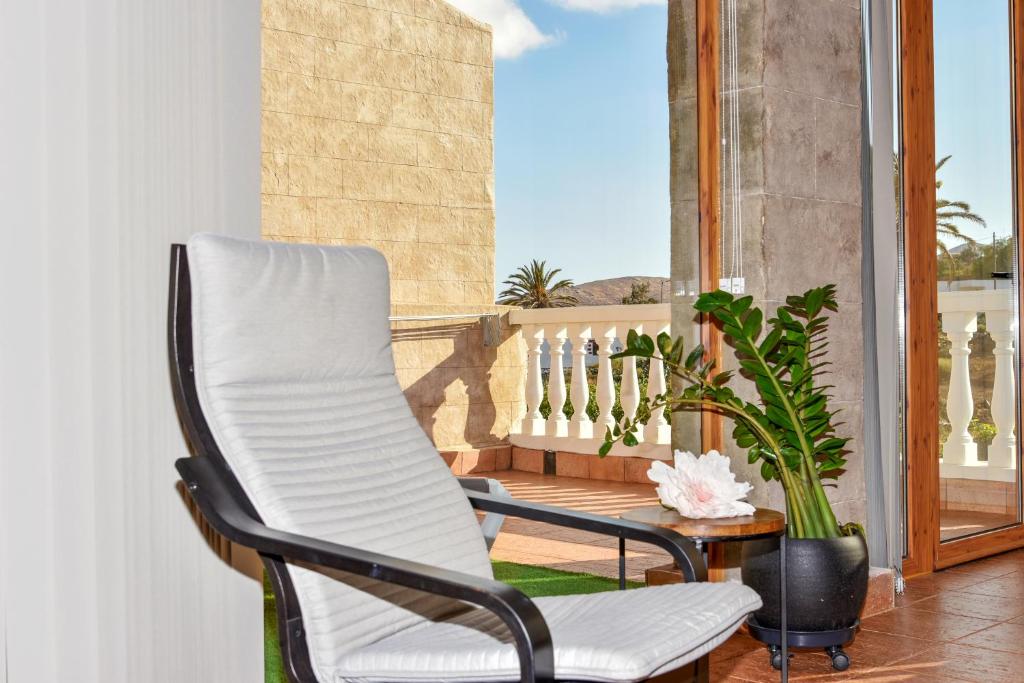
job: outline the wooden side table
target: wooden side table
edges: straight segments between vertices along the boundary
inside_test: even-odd
[[[693,519],[680,516],[676,511],[667,509],[659,505],[633,509],[620,516],[625,519],[671,529],[693,540],[706,559],[704,564],[708,565],[709,556],[717,545],[732,541],[741,541],[781,535],[785,528],[785,517],[783,513],[771,509],[757,508],[753,515],[740,517],[716,519]],[[679,569],[673,564],[655,569],[665,572]]]
[[[784,514],[776,510],[757,508],[753,515],[739,517],[715,519],[692,519],[681,516],[674,510],[667,509],[659,505],[632,509],[619,516],[624,519],[670,529],[692,540],[703,555],[706,564],[710,545],[731,542],[736,542],[773,537],[780,537],[781,611],[781,639],[780,656],[781,680],[785,683],[788,679],[788,656],[786,590],[786,523]]]

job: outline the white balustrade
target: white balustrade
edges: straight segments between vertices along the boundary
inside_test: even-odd
[[[522,426],[526,434],[541,436],[545,434],[546,425],[540,409],[543,398],[543,389],[541,365],[541,357],[544,338],[544,328],[536,325],[524,327],[524,335],[527,345],[527,376],[525,388],[526,397],[526,412]]]
[[[560,326],[549,341],[551,364],[550,365],[548,389],[548,399],[551,410],[547,423],[546,434],[555,437],[568,437],[568,421],[563,411],[566,400],[566,392],[563,363],[565,346],[567,341],[567,331],[565,326]]]
[[[942,319],[942,330],[949,337],[951,362],[949,384],[946,400],[946,413],[952,428],[941,453],[940,475],[945,478],[979,479],[1011,482],[1016,480],[1017,451],[1015,433],[1018,408],[1015,371],[1017,326],[1012,289],[938,292],[938,309]],[[975,405],[970,373],[970,341],[977,330],[979,313],[984,313],[986,329],[994,343],[995,366],[990,407],[997,434],[988,449],[988,461],[979,461],[976,444],[969,431]]]
[[[1015,432],[1017,414],[1014,363],[1015,363],[1014,342],[1016,335],[1016,323],[1013,310],[1006,311],[990,311],[986,313],[986,327],[995,344],[994,353],[995,365],[991,406],[991,411],[997,434],[988,449],[988,463],[989,467],[1015,468],[1017,456]]]
[[[616,325],[606,325],[600,339],[597,340],[598,346],[598,355],[597,400],[599,413],[595,423],[598,427],[596,436],[605,435],[608,428],[613,428],[615,424],[615,419],[612,413],[615,401],[615,391],[611,360],[612,348],[616,335]]]
[[[522,333],[527,346],[527,369],[525,411],[513,424],[510,440],[515,445],[537,449],[596,454],[603,440],[607,428],[614,425],[613,409],[616,398],[611,359],[617,341],[624,345],[628,330],[646,331],[653,336],[669,330],[670,304],[648,304],[644,305],[584,306],[567,308],[518,310],[510,312],[510,323],[522,325]],[[633,447],[616,444],[610,455],[666,459],[670,457],[671,430],[660,410],[646,429],[641,428],[637,434],[640,445]],[[636,358],[625,358],[622,362],[619,402],[626,416],[634,417],[643,398],[637,372]],[[588,357],[593,363],[593,355],[586,353],[590,341],[597,343],[596,395],[598,408],[598,418],[592,422],[586,412],[590,396],[588,377]],[[666,391],[664,368],[660,361],[651,361],[646,394],[652,398]],[[545,422],[539,409],[544,393],[541,357],[545,340],[550,348],[550,369],[547,376],[547,393],[551,411]],[[563,411],[566,401],[564,360],[567,356],[571,361],[568,398],[574,412],[567,421]]]
[[[635,417],[641,400],[639,380],[637,373],[637,357],[627,357],[622,360],[622,372],[620,384],[620,405],[623,411],[623,418],[632,421]],[[637,323],[627,326],[627,329],[635,329],[639,334],[643,334],[643,323]],[[637,430],[637,439],[643,440],[642,424]]]
[[[587,346],[591,338],[591,326],[587,324],[578,324],[573,326],[574,333],[573,342],[573,360],[571,378],[571,399],[574,412],[571,420],[569,434],[578,439],[587,440],[593,438],[593,423],[590,419],[586,409],[589,402],[589,385],[586,372]]]
[[[615,341],[623,343],[630,328],[654,336],[669,331],[670,309],[668,303],[630,306],[584,306],[567,308],[518,310],[510,312],[510,323],[521,325],[527,353],[527,375],[520,416],[512,422],[511,443],[528,448],[596,454],[608,426],[614,425],[615,390],[610,359]],[[938,299],[943,331],[951,342],[951,369],[945,407],[952,430],[939,457],[941,477],[1015,482],[1017,463],[1017,322],[1012,290],[995,290],[939,292]],[[994,344],[994,373],[991,397],[978,396],[989,400],[996,436],[988,448],[988,461],[979,461],[977,445],[969,432],[976,398],[971,383],[971,343],[981,313],[985,313],[985,327]],[[671,427],[660,410],[637,435],[641,445],[631,448],[618,443],[610,454],[665,459],[670,457]],[[638,379],[636,358],[624,358],[619,398],[625,416],[634,417],[643,397]],[[592,422],[587,413],[590,393],[587,364],[595,359],[586,351],[590,340],[597,343],[597,419]],[[667,390],[663,364],[651,359],[646,393],[651,399]],[[551,352],[547,391],[551,412],[546,420],[539,411],[545,393],[541,351],[546,341]],[[572,406],[572,417],[567,420],[563,412],[568,399]],[[567,389],[564,358],[571,359]]]
[[[942,314],[942,329],[950,339],[951,369],[946,407],[951,427],[951,432],[946,441],[943,450],[943,461],[955,465],[975,465],[977,461],[977,448],[968,430],[973,415],[974,407],[969,368],[970,342],[976,329],[977,314],[972,311],[948,311]]]
[[[650,443],[669,443],[671,439],[671,428],[662,410],[658,410],[649,420],[645,428],[645,440]],[[659,357],[650,360],[647,394],[652,398],[665,393],[667,389],[664,366]],[[655,339],[662,333],[669,333],[670,327],[667,322],[659,324],[649,332]]]

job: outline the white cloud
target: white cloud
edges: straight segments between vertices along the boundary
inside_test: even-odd
[[[493,46],[495,59],[514,58],[529,50],[539,48],[554,42],[555,36],[544,34],[527,15],[515,0],[447,0],[454,6],[476,19],[492,25],[494,38]]]
[[[643,6],[658,5],[664,5],[666,0],[549,0],[555,4],[568,10],[593,12],[605,14],[620,10],[627,10]]]

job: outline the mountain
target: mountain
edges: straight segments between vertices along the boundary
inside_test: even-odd
[[[670,280],[666,278],[639,276],[622,277],[598,280],[577,285],[571,288],[571,293],[577,297],[580,306],[606,305],[618,305],[622,303],[622,299],[630,295],[632,283],[649,283],[649,295],[655,299],[666,302],[670,301]]]

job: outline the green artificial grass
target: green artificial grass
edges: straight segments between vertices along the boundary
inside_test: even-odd
[[[594,593],[619,589],[617,580],[585,573],[576,573],[529,565],[497,561],[492,562],[495,579],[514,586],[530,597]],[[288,683],[284,672],[278,636],[278,628],[274,596],[269,581],[264,577],[264,643],[265,683]],[[627,588],[641,587],[642,583],[627,581]]]
[[[604,592],[618,589],[618,580],[590,574],[569,572],[537,566],[495,561],[492,563],[495,579],[515,587],[530,597],[537,597]],[[627,581],[627,588],[641,587],[642,583]]]
[[[283,663],[279,641],[275,598],[268,577],[264,573],[264,645],[265,683],[289,683],[283,668]]]

